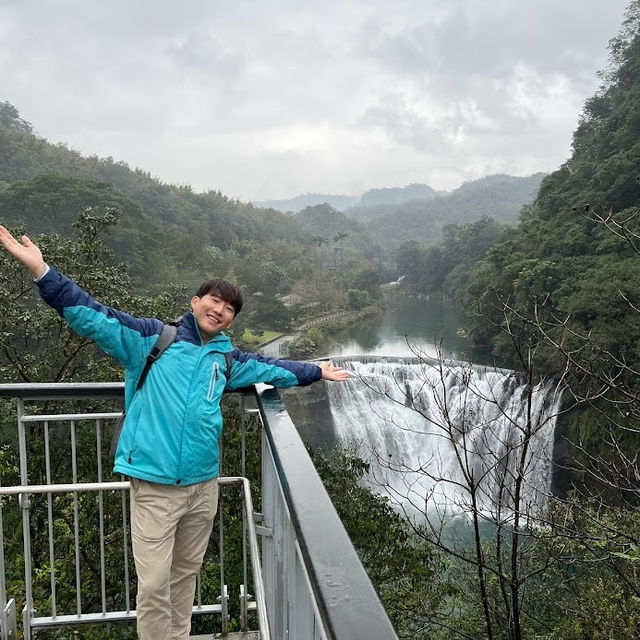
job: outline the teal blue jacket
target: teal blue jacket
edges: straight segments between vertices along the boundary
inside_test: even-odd
[[[219,475],[219,439],[223,425],[220,403],[223,391],[246,387],[262,381],[281,388],[309,384],[321,378],[321,369],[314,364],[268,358],[236,350],[223,332],[203,344],[194,315],[186,314],[178,327],[176,340],[151,368],[143,386],[136,393],[135,388],[148,354],[162,329],[163,323],[155,318],[137,318],[98,303],[72,281],[52,267],[37,283],[43,299],[60,313],[75,332],[96,342],[101,349],[113,357],[125,367],[125,398],[126,416],[116,452],[114,470],[125,475],[163,484],[188,485],[208,480]],[[232,367],[227,371],[225,352],[232,352]]]

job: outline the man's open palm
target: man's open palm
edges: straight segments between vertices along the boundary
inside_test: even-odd
[[[0,243],[11,255],[28,268],[32,276],[36,278],[42,274],[45,268],[45,264],[40,250],[26,235],[22,236],[21,241],[17,240],[4,226],[0,225]]]

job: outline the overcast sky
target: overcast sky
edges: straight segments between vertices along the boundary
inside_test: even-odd
[[[370,188],[422,182],[447,191],[468,180],[494,173],[521,175],[556,169],[570,154],[571,137],[584,102],[600,85],[595,73],[606,65],[608,40],[619,30],[627,0],[182,0],[109,0],[101,3],[84,0],[0,0],[0,101],[7,100],[49,141],[65,143],[84,154],[106,155],[144,169],[166,182],[190,184],[197,190],[218,189],[229,196],[249,200],[289,197],[310,192],[357,195]]]

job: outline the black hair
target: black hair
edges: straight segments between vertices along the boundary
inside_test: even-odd
[[[235,315],[239,314],[243,306],[243,296],[241,290],[234,284],[228,281],[219,279],[213,279],[205,282],[199,287],[195,295],[200,298],[208,294],[216,295],[234,308]]]

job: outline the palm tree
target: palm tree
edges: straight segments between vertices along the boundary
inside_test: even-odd
[[[339,266],[343,267],[343,260],[344,256],[343,251],[343,241],[349,234],[345,232],[338,232],[334,237],[334,242],[339,242],[340,246],[334,250],[334,263],[337,266],[336,254],[340,256],[340,261]]]
[[[319,286],[319,272],[322,267],[322,263],[318,261],[318,249],[324,245],[328,245],[327,239],[322,236],[316,235],[311,237],[314,245],[314,261],[316,265],[316,290]]]

